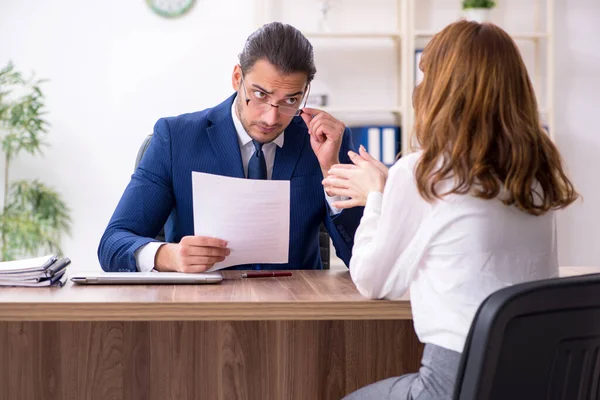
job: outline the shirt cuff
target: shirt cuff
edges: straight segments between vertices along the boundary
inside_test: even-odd
[[[334,202],[347,200],[350,198],[343,196],[337,195],[333,196],[329,196],[325,190],[324,189],[325,197],[325,198],[330,210],[330,215],[333,216],[338,214],[341,213],[342,209],[337,208],[332,205]]]
[[[381,214],[382,203],[383,195],[381,192],[370,192],[367,197],[364,213],[370,213]]]
[[[159,248],[166,243],[162,242],[150,242],[143,246],[142,246],[133,253],[135,257],[137,266],[139,272],[149,272],[155,269],[155,260],[156,254]]]

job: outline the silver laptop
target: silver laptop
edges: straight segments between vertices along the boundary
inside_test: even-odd
[[[205,284],[220,283],[223,279],[221,273],[217,272],[197,273],[161,272],[80,272],[71,276],[71,281],[78,284],[115,284],[119,285],[130,284],[140,284],[144,285],[157,284]]]

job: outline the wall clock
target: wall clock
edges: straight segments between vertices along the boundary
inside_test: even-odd
[[[157,14],[163,17],[168,18],[174,18],[179,17],[187,13],[191,9],[195,2],[195,0],[146,0],[149,7]]]

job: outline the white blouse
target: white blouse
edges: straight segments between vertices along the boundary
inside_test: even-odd
[[[416,152],[401,158],[390,170],[384,193],[369,193],[363,217],[356,233],[350,267],[351,276],[360,293],[370,298],[399,298],[409,289],[415,330],[420,340],[462,353],[469,328],[478,306],[492,292],[512,284],[558,276],[555,226],[553,211],[538,217],[530,215],[512,206],[505,206],[499,199],[485,200],[468,195],[451,195],[430,203],[421,198],[416,185],[414,169],[421,153]],[[447,181],[440,188],[443,192],[451,182]]]

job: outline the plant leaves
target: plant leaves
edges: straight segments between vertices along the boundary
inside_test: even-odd
[[[43,81],[32,78],[25,80],[19,72],[15,71],[13,65],[10,63],[0,71],[0,140],[2,147],[9,155],[9,160],[17,156],[22,150],[32,154],[39,154],[47,132],[48,122],[43,118],[45,103],[44,96],[40,86]]]
[[[50,252],[61,252],[59,243],[62,237],[70,234],[71,222],[69,215],[70,211],[58,193],[37,180],[31,181],[20,180],[11,184],[7,203],[1,216],[3,245],[2,250],[2,259],[6,260],[18,257],[33,256]]]
[[[58,193],[37,180],[29,181],[21,180],[12,183],[6,195],[6,200],[0,215],[0,259],[5,260],[38,255],[50,252],[61,252],[60,243],[62,236],[70,234],[71,222],[69,215],[70,211]],[[21,73],[15,70],[13,65],[10,61],[0,72],[0,145],[5,154],[8,164],[23,150],[31,154],[40,154],[43,147],[47,145],[44,140],[47,133],[48,122],[43,117],[46,113],[44,95],[39,85],[45,80],[24,79]],[[4,168],[9,169],[9,164]]]

